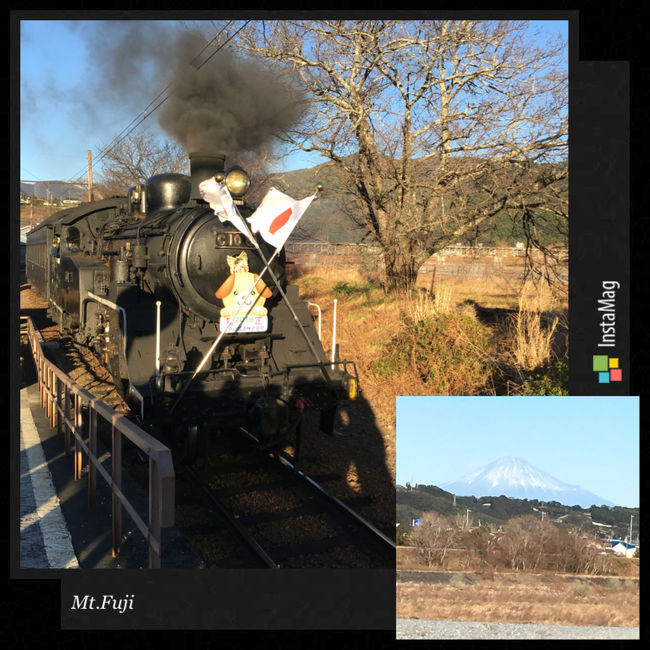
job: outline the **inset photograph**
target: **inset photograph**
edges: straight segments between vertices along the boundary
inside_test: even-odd
[[[639,488],[639,397],[575,397],[397,397],[396,537],[397,541],[396,627],[398,639],[548,638],[557,639],[639,638],[639,545],[640,529]]]

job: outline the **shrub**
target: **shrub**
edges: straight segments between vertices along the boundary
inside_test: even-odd
[[[372,369],[379,378],[386,379],[408,368],[415,372],[433,394],[450,395],[476,394],[484,389],[491,375],[494,352],[494,342],[489,329],[469,316],[456,312],[435,314],[419,321],[407,316],[402,317],[398,332],[384,348],[383,356],[372,364]]]
[[[351,283],[344,281],[338,281],[333,287],[332,292],[337,296],[351,298],[359,295],[363,295],[367,297],[368,294],[372,289],[377,288],[372,282],[360,283]]]
[[[556,360],[556,361],[537,372],[530,375],[524,382],[521,388],[520,394],[524,396],[564,396],[568,395],[568,385],[569,375],[568,364],[566,360]]]
[[[572,591],[572,595],[579,598],[584,598],[589,596],[593,592],[593,588],[588,582],[580,581],[574,586]]]
[[[449,583],[449,587],[455,589],[464,589],[467,585],[463,576],[459,575],[453,575]]]
[[[591,536],[585,534],[579,529],[572,528],[568,530],[562,530],[562,540],[561,551],[558,559],[559,565],[557,569],[570,573],[591,574],[606,574],[611,572],[612,565],[610,556],[602,554],[602,545]]]

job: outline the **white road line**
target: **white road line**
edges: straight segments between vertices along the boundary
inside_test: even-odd
[[[80,568],[72,546],[71,537],[61,510],[59,500],[53,485],[51,475],[44,456],[39,437],[28,403],[29,398],[24,388],[21,392],[20,427],[20,437],[21,451],[25,451],[30,470],[21,479],[21,487],[24,481],[30,481],[35,501],[35,509],[31,512],[22,515],[20,524],[21,536],[21,547],[23,542],[23,532],[32,525],[38,525],[43,538],[49,568]],[[21,556],[21,567],[30,568],[22,564],[23,559]]]

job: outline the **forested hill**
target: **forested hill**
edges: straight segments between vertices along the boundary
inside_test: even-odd
[[[452,518],[458,515],[470,517],[474,523],[499,525],[511,518],[527,514],[540,514],[544,511],[548,517],[563,524],[578,526],[593,531],[595,523],[613,527],[601,529],[609,536],[617,538],[626,536],[629,532],[630,516],[634,515],[634,521],[639,522],[639,508],[592,506],[586,509],[553,501],[543,502],[536,500],[514,499],[503,496],[465,497],[456,496],[456,503],[454,507],[454,495],[432,485],[419,485],[413,489],[398,486],[396,494],[396,521],[402,526],[409,526],[413,519],[422,517],[425,512],[433,511]]]
[[[357,204],[346,194],[344,181],[340,173],[329,162],[314,167],[276,174],[271,174],[270,183],[275,185],[278,189],[296,198],[301,199],[314,193],[316,184],[320,182],[324,188],[317,200],[313,202],[294,234],[294,238],[311,239],[338,242],[359,242],[367,231],[354,222],[363,223],[363,216]],[[458,238],[458,243],[465,245],[496,245],[501,244],[511,246],[520,241],[524,241],[525,237],[521,223],[514,223],[507,213],[500,213],[495,220],[485,223],[465,235]],[[551,221],[540,220],[536,232],[540,244],[545,245],[557,244],[566,245],[566,238],[560,233],[566,230],[566,225],[559,227]],[[433,163],[428,161],[413,161],[422,168],[421,173],[426,175]]]

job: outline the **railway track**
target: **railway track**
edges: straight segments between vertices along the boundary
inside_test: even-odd
[[[205,567],[394,567],[395,547],[391,539],[357,513],[355,508],[367,505],[368,498],[356,496],[342,500],[336,498],[326,486],[341,482],[341,477],[324,474],[309,476],[286,454],[264,452],[242,436],[227,432],[214,440],[201,468],[177,468],[176,509],[176,526],[203,557]],[[112,384],[108,374],[90,351],[48,331],[48,356],[76,381],[118,410],[127,408]],[[146,474],[135,450],[125,448],[124,453],[125,470],[146,488]],[[41,318],[38,323],[47,330],[49,323]]]
[[[181,473],[195,484],[217,515],[225,520],[232,531],[247,548],[256,555],[261,566],[301,568],[310,567],[394,567],[395,546],[393,541],[349,506],[328,492],[316,479],[305,474],[291,460],[281,453],[264,453],[256,449],[246,449],[231,439],[227,445],[229,449],[212,458],[228,458],[227,466],[219,459],[211,468],[198,471],[184,466]]]

